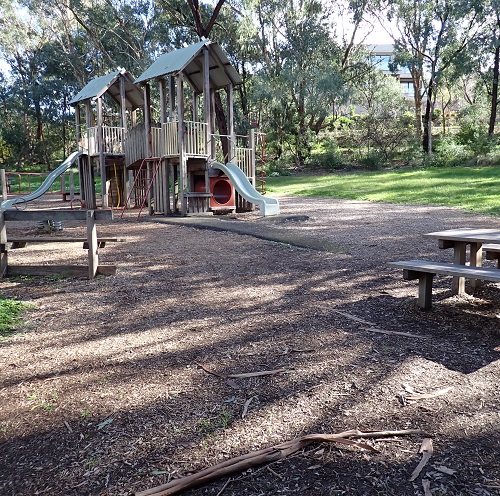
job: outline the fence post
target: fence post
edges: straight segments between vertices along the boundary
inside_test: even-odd
[[[0,178],[2,186],[2,199],[3,201],[7,200],[7,186],[5,169],[1,168],[3,169],[0,169]]]

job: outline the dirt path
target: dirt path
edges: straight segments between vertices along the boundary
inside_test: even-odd
[[[437,278],[433,311],[421,312],[415,306],[416,282],[403,281],[400,271],[386,268],[386,261],[411,258],[451,260],[451,252],[438,250],[434,240],[421,237],[424,232],[461,227],[498,227],[498,219],[473,215],[455,209],[310,199],[282,198],[282,216],[264,219],[252,214],[210,219],[210,229],[200,229],[199,220],[183,219],[184,226],[159,217],[137,220],[130,214],[98,229],[101,236],[126,237],[128,241],[107,246],[101,253],[102,262],[118,264],[117,276],[95,279],[24,278],[2,280],[0,292],[35,305],[20,333],[0,343],[0,493],[8,495],[125,495],[151,487],[238,455],[312,432],[333,433],[355,428],[362,430],[422,429],[433,435],[434,454],[415,482],[407,480],[419,461],[420,435],[373,442],[380,455],[335,445],[314,445],[283,461],[241,473],[183,493],[191,495],[424,495],[422,479],[428,480],[433,495],[500,495],[500,401],[498,391],[500,368],[500,285],[486,284],[471,297],[451,297],[449,279]],[[73,245],[61,245],[56,252],[35,246],[11,252],[13,263],[85,262],[85,251]],[[221,375],[285,368],[285,372],[270,376],[225,379],[206,373],[197,363]],[[446,393],[429,399],[406,400],[412,389],[423,394],[451,387]],[[66,225],[65,234],[77,233],[79,227]],[[384,334],[374,329],[413,335]]]

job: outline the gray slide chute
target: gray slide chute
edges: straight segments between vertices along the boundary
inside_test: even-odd
[[[23,196],[19,196],[2,202],[0,206],[0,210],[6,210],[11,209],[17,205],[20,205],[29,202],[38,198],[47,192],[50,188],[54,181],[76,162],[81,153],[82,152],[74,152],[69,156],[54,170],[50,172],[39,188],[32,193]]]
[[[214,161],[211,164],[211,168],[218,169],[225,173],[237,191],[245,200],[258,206],[260,215],[265,216],[278,215],[280,212],[278,200],[264,196],[257,191],[250,182],[244,172],[236,165],[230,162],[224,164]]]

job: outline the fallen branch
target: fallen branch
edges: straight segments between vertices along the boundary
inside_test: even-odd
[[[340,311],[338,310],[332,309],[333,312],[343,316],[353,321],[363,324],[368,327],[361,327],[360,329],[372,332],[391,335],[396,335],[415,338],[425,339],[425,336],[418,335],[404,332],[395,331],[391,331],[383,329],[378,328],[377,325],[371,322],[367,321],[349,313]]]
[[[270,375],[275,375],[279,373],[286,372],[287,369],[283,368],[272,370],[255,372],[235,374],[229,374],[225,375],[214,372],[208,369],[201,364],[196,362],[196,365],[209,374],[224,379],[247,378],[263,376]]]
[[[373,438],[404,435],[423,435],[422,431],[416,430],[361,432],[357,430],[351,430],[335,434],[313,434],[294,439],[275,446],[252,452],[225,461],[201,471],[182,478],[173,480],[166,484],[136,493],[136,496],[170,496],[186,489],[200,485],[236,472],[242,471],[254,466],[272,462],[286,457],[306,447],[314,442],[333,442],[353,446],[374,452],[378,452],[378,450],[367,444],[347,439],[352,437],[363,438]]]
[[[410,482],[415,480],[419,475],[425,465],[426,465],[433,453],[433,448],[432,439],[428,438],[424,438],[422,442],[419,452],[422,454],[422,458],[417,466],[414,470],[409,480]]]
[[[414,338],[418,338],[425,339],[425,337],[423,336],[418,335],[410,333],[403,332],[397,331],[391,331],[382,329],[375,327],[360,327],[361,330],[377,333],[389,335],[395,335]]]
[[[450,386],[430,393],[421,393],[423,394],[418,393],[407,395],[406,398],[408,400],[416,400],[433,398],[447,393],[453,389],[454,388]]]

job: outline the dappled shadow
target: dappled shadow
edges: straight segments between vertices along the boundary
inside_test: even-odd
[[[145,232],[126,245],[109,247],[108,256],[120,266],[117,276],[93,281],[74,280],[42,281],[32,287],[23,281],[9,281],[8,294],[22,294],[40,307],[31,317],[31,331],[2,345],[1,427],[3,436],[0,487],[5,493],[28,494],[45,491],[51,494],[128,494],[239,454],[312,432],[338,432],[354,427],[362,430],[419,428],[434,434],[438,451],[435,464],[461,468],[456,477],[429,475],[435,489],[444,481],[449,494],[459,494],[468,479],[472,488],[486,486],[485,478],[494,479],[496,467],[489,453],[480,464],[478,450],[493,451],[498,401],[494,390],[498,358],[496,326],[491,310],[498,287],[487,285],[482,299],[455,301],[449,298],[449,280],[437,280],[435,310],[423,313],[415,307],[415,286],[384,266],[397,250],[418,238],[410,231],[389,234],[363,204],[362,222],[374,222],[358,241],[349,232],[360,218],[317,227],[334,243],[344,243],[345,250],[338,253],[311,251],[228,233],[203,233],[187,227],[161,225],[155,221],[140,223]],[[420,479],[414,487],[406,481],[419,459],[420,438],[411,437],[379,444],[383,457],[334,446],[312,448],[265,470],[247,472],[224,489],[224,494],[278,494],[331,494],[408,494],[421,488]],[[403,402],[404,384],[425,392],[452,386],[453,392],[422,402]],[[226,379],[205,373],[197,363],[220,375],[280,369],[285,371],[271,376]],[[427,240],[410,246],[414,252],[445,256]],[[185,494],[218,494],[227,480]],[[116,229],[133,230],[133,223],[121,223]],[[162,251],[147,249],[161,244]]]

